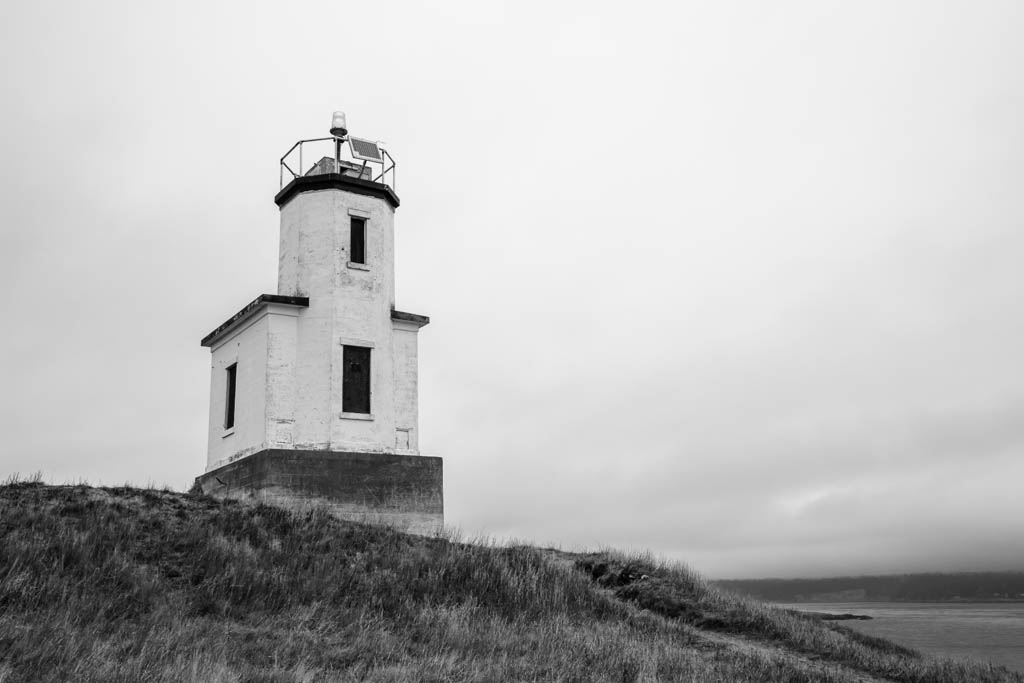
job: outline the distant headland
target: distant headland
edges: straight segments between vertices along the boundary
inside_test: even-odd
[[[721,580],[716,582],[720,586],[764,600],[787,603],[806,602],[1024,602],[1024,572],[980,572],[976,573],[930,573],[891,575],[822,578]]]

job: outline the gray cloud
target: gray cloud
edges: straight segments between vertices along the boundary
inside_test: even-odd
[[[388,140],[399,162],[397,285],[400,308],[432,315],[421,341],[423,448],[445,457],[447,519],[468,531],[556,543],[649,548],[721,577],[1020,567],[1024,433],[1024,375],[1021,371],[1024,231],[1021,45],[1024,11],[1019,3],[792,3],[539,5],[468,2],[388,7],[301,3],[282,8],[187,2],[154,7],[115,1],[96,4],[21,4],[1,29],[0,64],[6,88],[0,185],[6,211],[0,253],[3,466],[6,472],[42,470],[50,479],[187,485],[204,463],[208,357],[197,340],[245,302],[276,287],[276,160],[296,138],[321,134],[331,110],[345,108],[353,129]]]

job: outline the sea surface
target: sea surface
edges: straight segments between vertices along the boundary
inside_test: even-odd
[[[1024,603],[897,603],[885,602],[805,603],[778,603],[782,607],[814,612],[863,614],[874,618],[870,621],[852,620],[836,622],[866,634],[885,638],[928,654],[945,657],[964,658],[1001,665],[1019,672],[1024,672]]]

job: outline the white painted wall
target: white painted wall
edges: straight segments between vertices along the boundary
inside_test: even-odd
[[[207,470],[268,447],[289,447],[292,438],[290,420],[295,404],[294,364],[297,314],[299,309],[271,304],[260,309],[211,347],[211,390]],[[235,426],[229,430],[224,428],[227,388],[226,368],[237,362],[235,406]]]
[[[396,452],[400,454],[418,454],[418,332],[419,326],[399,321],[393,321],[395,408]],[[398,433],[399,430],[408,433],[404,436]],[[403,442],[403,437],[408,443]]]
[[[281,254],[279,266],[279,294],[310,297],[310,307],[300,315],[296,385],[303,388],[295,414],[295,447],[366,452],[395,452],[395,393],[391,314],[394,303],[394,211],[385,200],[334,189],[300,193],[281,209]],[[371,347],[371,419],[343,414],[343,346],[347,344]],[[362,268],[349,263],[350,220],[353,215],[366,219],[366,263]]]
[[[294,425],[298,391],[296,380],[296,370],[298,327],[298,318],[303,309],[271,306],[268,318],[267,347],[266,448],[291,448],[294,443]]]
[[[212,348],[210,418],[208,440],[208,467],[226,462],[232,455],[252,453],[262,448],[265,441],[265,407],[267,319],[265,313],[243,325]],[[226,368],[237,362],[234,427],[229,430],[224,427],[227,387]]]
[[[394,209],[384,200],[335,189],[300,192],[281,209],[278,294],[309,297],[308,309],[271,304],[213,347],[209,469],[266,447],[382,453],[418,454],[417,324],[391,321],[394,304]],[[347,344],[371,347],[371,416],[343,415],[343,346]],[[225,379],[223,368],[239,359],[235,434],[223,436]],[[349,264],[350,216],[366,219],[366,265]]]

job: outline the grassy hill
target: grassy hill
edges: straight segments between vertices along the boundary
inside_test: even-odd
[[[31,681],[184,681],[290,683],[328,681],[950,681],[1022,681],[1022,676],[985,665],[933,660],[887,642],[857,634],[839,625],[789,613],[719,590],[684,567],[613,553],[577,555],[531,547],[497,547],[489,543],[413,537],[385,528],[337,521],[317,511],[295,515],[280,509],[149,489],[55,486],[16,481],[0,487],[0,683]]]

